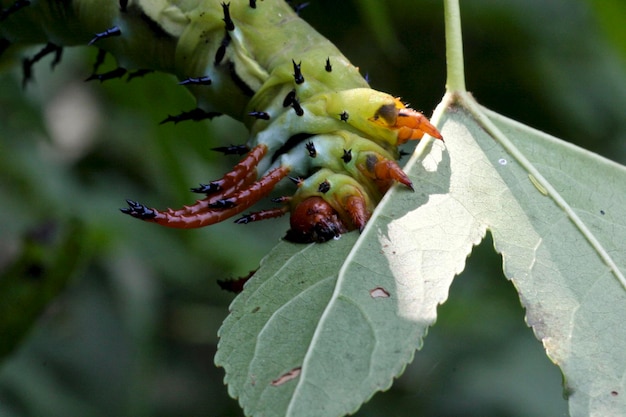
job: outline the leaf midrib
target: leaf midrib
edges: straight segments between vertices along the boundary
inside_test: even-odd
[[[562,209],[566,215],[603,261],[609,268],[622,287],[626,290],[626,278],[619,268],[614,260],[601,243],[586,225],[580,217],[564,198],[524,155],[488,117],[485,112],[471,96],[468,92],[459,92],[455,93],[447,93],[441,103],[454,103],[459,105],[466,109],[475,119],[476,123],[484,129],[496,142],[500,144],[511,157],[516,160],[519,164],[528,174],[533,176],[538,184],[543,187],[546,192],[546,196],[552,199],[558,207]]]

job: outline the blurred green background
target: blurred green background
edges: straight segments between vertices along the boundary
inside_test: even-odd
[[[223,371],[213,365],[218,329],[234,296],[220,290],[215,281],[243,276],[252,271],[288,228],[285,219],[243,226],[227,223],[193,231],[168,230],[134,220],[118,212],[127,197],[158,207],[175,206],[194,201],[188,187],[219,177],[238,160],[208,150],[212,147],[245,141],[246,133],[240,124],[223,118],[208,122],[158,125],[167,115],[194,108],[193,98],[168,75],[153,74],[131,82],[83,83],[90,73],[95,51],[81,48],[66,50],[63,62],[51,73],[48,57],[35,68],[35,82],[22,89],[19,65],[4,69],[0,78],[0,326],[39,314],[31,308],[53,298],[21,344],[10,333],[0,334],[0,352],[11,351],[0,366],[0,416],[156,416],[239,416],[243,414],[222,383]],[[622,163],[626,162],[626,5],[622,0],[474,0],[461,3],[468,89],[487,107]],[[500,259],[487,238],[470,259],[467,270],[457,279],[422,350],[389,392],[377,395],[358,412],[357,416],[564,416],[567,412],[558,368],[548,360],[524,322],[524,313],[512,285],[502,277]],[[374,88],[398,95],[429,115],[445,91],[445,58],[442,2],[433,0],[351,1],[312,0],[300,15],[339,46],[347,56],[367,74]]]

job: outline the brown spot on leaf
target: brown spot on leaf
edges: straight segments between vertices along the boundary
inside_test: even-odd
[[[289,381],[298,377],[301,372],[301,367],[297,367],[293,369],[282,375],[278,378],[272,381],[271,384],[273,386],[279,386]]]
[[[390,293],[385,289],[381,287],[377,287],[369,291],[372,298],[388,298],[390,297]]]

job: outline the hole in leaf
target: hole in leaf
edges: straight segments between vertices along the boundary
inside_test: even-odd
[[[369,291],[372,298],[388,298],[390,297],[390,293],[388,291],[381,287],[377,287]]]
[[[272,381],[271,384],[273,386],[279,386],[289,381],[298,377],[301,372],[301,367],[297,367],[282,375],[278,378]]]

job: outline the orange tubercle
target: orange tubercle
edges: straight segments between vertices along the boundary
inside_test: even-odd
[[[398,99],[396,99],[396,107],[398,111],[397,118],[395,124],[392,128],[397,129],[398,135],[398,140],[399,144],[402,144],[409,140],[421,139],[425,133],[437,139],[443,140],[442,136],[435,126],[431,124],[427,117],[420,112],[407,107]]]

